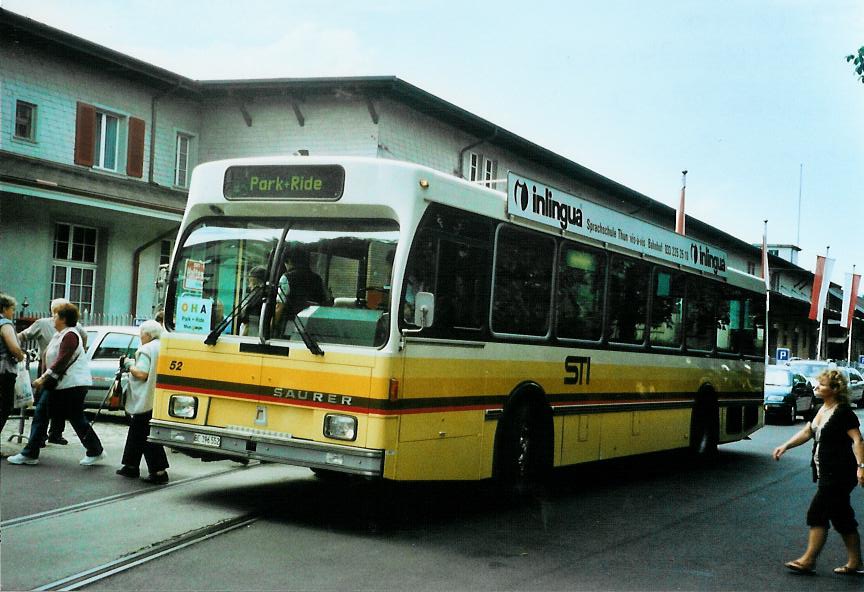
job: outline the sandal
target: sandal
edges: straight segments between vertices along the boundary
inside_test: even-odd
[[[844,565],[834,569],[833,572],[838,575],[855,576],[864,576],[864,568],[860,567],[855,568]]]
[[[784,564],[785,567],[796,573],[803,574],[813,574],[815,573],[812,566],[808,566],[802,563],[797,560],[793,560],[788,562]]]

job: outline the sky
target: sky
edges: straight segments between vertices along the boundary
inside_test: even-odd
[[[198,80],[332,76],[395,76],[673,208],[678,206],[682,170],[687,170],[687,213],[749,243],[761,243],[764,219],[768,219],[768,242],[800,246],[799,266],[814,271],[817,253],[837,259],[832,279],[841,286],[846,272],[864,272],[864,89],[845,57],[864,45],[864,3],[860,0],[611,0],[511,1],[355,0],[0,0],[2,7],[185,76]]]

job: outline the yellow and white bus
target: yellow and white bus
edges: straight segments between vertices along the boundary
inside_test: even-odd
[[[196,167],[172,265],[150,440],[204,459],[254,459],[309,467],[319,474],[336,471],[392,480],[476,480],[497,476],[509,481],[527,480],[554,467],[679,448],[710,456],[719,444],[740,440],[761,427],[765,291],[761,280],[729,268],[723,251],[510,172],[506,194],[416,165],[384,159],[308,157],[240,158]]]

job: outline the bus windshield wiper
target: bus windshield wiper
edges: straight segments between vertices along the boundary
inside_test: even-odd
[[[313,355],[323,356],[324,352],[312,335],[308,332],[303,324],[299,319],[297,315],[294,315],[293,321],[298,333],[301,337],[304,343]]]
[[[264,287],[264,285],[258,285],[248,292],[247,294],[234,308],[208,335],[204,340],[204,344],[212,346],[216,344],[221,334],[225,329],[249,303]]]

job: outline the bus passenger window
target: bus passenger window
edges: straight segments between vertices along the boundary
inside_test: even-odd
[[[682,343],[683,324],[682,319],[685,288],[685,277],[681,274],[674,274],[657,268],[654,278],[654,288],[651,312],[651,329],[650,340],[653,345],[671,347],[680,347]]]
[[[717,327],[716,316],[716,288],[710,285],[707,280],[694,277],[688,278],[687,293],[685,302],[686,344],[688,349],[708,351],[713,349],[715,342],[714,333]]]
[[[557,309],[557,333],[560,338],[600,341],[602,327],[606,264],[604,254],[585,249],[564,246],[561,251],[558,270]]]
[[[537,235],[502,227],[499,232],[496,247],[493,293],[492,330],[499,333],[535,336],[544,336],[549,333],[551,300],[552,276],[555,248],[554,240],[541,235]]]
[[[645,327],[647,314],[649,282],[651,277],[651,267],[644,262],[615,255],[610,264],[608,291],[608,301],[609,319],[608,336],[610,341],[625,344],[643,344],[645,337]]]

